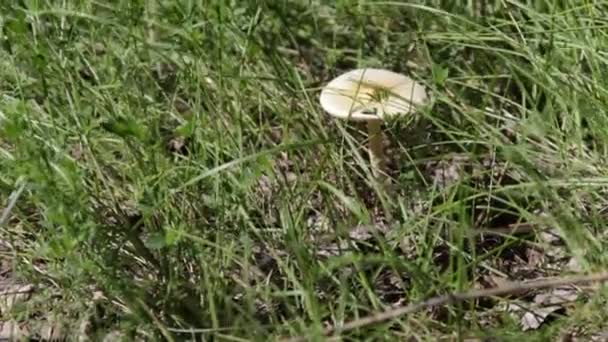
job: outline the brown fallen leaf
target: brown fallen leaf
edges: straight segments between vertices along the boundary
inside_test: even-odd
[[[373,227],[372,227],[365,225],[358,225],[351,230],[350,230],[348,235],[352,240],[359,241],[367,241],[373,238]]]
[[[361,224],[357,225],[349,231],[349,236],[352,240],[361,241],[365,241],[369,240],[373,238],[375,233],[382,235],[384,235],[388,233],[390,229],[388,226],[380,222],[374,224],[368,225]]]
[[[179,97],[177,97],[174,101],[173,105],[176,111],[181,114],[184,114],[190,111],[192,109],[191,108],[188,102],[185,100]]]
[[[92,330],[92,326],[91,317],[87,317],[81,321],[79,325],[76,341],[81,342],[85,342],[90,341],[90,335]]]
[[[283,128],[279,126],[275,126],[270,128],[270,137],[273,142],[277,144],[281,143],[281,142],[283,139]]]
[[[531,309],[524,314],[521,319],[520,323],[523,331],[534,330],[539,328],[542,324],[549,316],[562,308],[562,307],[558,305],[553,306],[541,307]]]
[[[608,341],[608,330],[604,331],[598,332],[590,336],[590,341],[595,342],[604,342]]]
[[[5,341],[15,341],[24,340],[29,338],[29,333],[26,328],[21,326],[18,322],[14,320],[0,322],[0,340]]]
[[[276,170],[280,173],[293,172],[294,166],[295,166],[295,162],[291,159],[290,158],[288,153],[284,152],[280,152],[276,161]]]
[[[380,274],[378,275],[374,281],[374,290],[384,303],[392,306],[405,301],[406,294],[405,290],[407,285],[402,274],[399,274],[391,270],[385,270]]]
[[[13,308],[15,304],[28,300],[32,293],[34,289],[34,285],[30,284],[0,284],[0,311],[3,315],[8,313]]]
[[[62,341],[66,339],[66,334],[63,327],[60,323],[55,320],[49,320],[41,323],[40,330],[39,328],[39,333],[41,340],[46,341]]]
[[[400,317],[429,308],[445,307],[448,304],[483,298],[502,296],[529,291],[554,288],[592,283],[608,282],[608,273],[604,272],[600,272],[589,275],[576,275],[564,277],[554,277],[524,282],[517,282],[510,286],[493,288],[480,290],[476,289],[464,292],[452,293],[431,298],[421,302],[412,303],[402,306],[389,308],[379,312],[343,323],[338,329],[335,325],[325,329],[321,332],[326,336],[338,337],[337,335],[363,327],[368,326]],[[305,336],[297,336],[280,340],[285,341],[294,342],[307,340]]]
[[[541,251],[537,249],[530,247],[526,249],[526,257],[528,265],[528,266],[533,267],[538,267],[542,265],[544,261],[544,253]]]
[[[435,162],[430,163],[426,166],[427,170],[431,175],[431,179],[433,180],[433,184],[441,188],[445,188],[457,182],[461,179],[462,174],[463,165],[466,160],[461,157],[454,157],[447,160],[442,160]]]
[[[82,160],[84,155],[84,149],[81,143],[78,143],[71,147],[69,154],[76,160]]]
[[[92,48],[94,53],[99,56],[105,54],[106,50],[105,44],[98,42],[94,44],[93,44]]]
[[[538,236],[540,241],[548,245],[562,245],[563,243],[561,236],[561,235],[558,229],[552,228],[554,229],[545,230],[541,232]]]
[[[572,257],[568,262],[566,266],[569,271],[575,273],[581,273],[584,269],[584,267],[577,257]]]
[[[170,62],[162,62],[152,65],[152,72],[154,77],[162,89],[167,93],[171,93],[175,91],[177,79],[178,65],[174,63]]]
[[[184,137],[178,136],[169,140],[168,144],[167,142],[167,147],[170,152],[184,155],[187,153],[186,146],[186,141]]]
[[[78,70],[78,72],[79,76],[84,80],[89,82],[93,84],[98,84],[99,80],[94,69],[91,66],[87,65],[82,67]]]
[[[346,252],[351,250],[350,245],[345,241],[340,241],[336,243],[331,243],[327,244],[327,243],[319,247],[316,251],[317,256],[326,258],[343,255]]]
[[[12,262],[9,260],[0,258],[0,279],[9,279],[10,276],[12,271]],[[3,249],[3,242],[0,238],[0,251],[4,250]]]
[[[105,335],[105,336],[102,341],[105,342],[109,342],[122,341],[125,337],[125,336],[122,332],[118,331],[113,331]]]
[[[577,289],[570,287],[561,287],[552,289],[551,291],[538,294],[534,297],[533,302],[522,317],[520,322],[523,331],[538,329],[546,320],[550,315],[563,309],[565,305],[574,301],[578,298]]]
[[[577,289],[565,287],[563,288],[557,288],[547,293],[542,293],[535,296],[534,301],[536,304],[543,305],[548,305],[569,303],[575,301],[578,297]]]
[[[332,232],[331,225],[332,221],[329,217],[320,212],[316,212],[307,218],[306,223],[307,228],[308,227],[309,231],[313,233],[312,238],[316,241],[325,239],[324,234]],[[333,233],[331,237],[333,239]]]

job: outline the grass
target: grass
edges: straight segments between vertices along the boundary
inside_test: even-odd
[[[84,319],[98,337],[118,329],[130,338],[252,340],[301,335],[317,338],[324,325],[339,325],[401,303],[415,302],[435,295],[474,287],[482,276],[498,274],[516,280],[570,273],[563,261],[573,257],[586,272],[605,268],[608,152],[608,2],[541,0],[513,1],[231,1],[22,1],[0,4],[0,199],[4,207],[13,192],[25,187],[0,235],[8,247],[3,253],[12,266],[12,277],[38,284],[39,292],[14,318],[55,317],[73,332]],[[386,68],[409,75],[427,86],[433,101],[416,115],[385,123],[394,191],[376,183],[366,161],[364,127],[330,118],[318,105],[319,88],[343,71],[365,66]],[[602,329],[604,293],[598,292],[574,304],[568,315],[533,332],[525,331],[505,312],[486,317],[491,310],[476,302],[425,311],[344,334],[346,340],[462,338],[487,335],[513,339],[551,340],[580,324],[587,330]],[[560,233],[564,246],[550,246],[537,234],[491,238],[470,238],[472,230],[502,228],[521,222]],[[551,252],[559,249],[563,255],[556,263],[529,266],[521,252],[532,248],[554,262]],[[352,232],[372,225],[365,239]]]

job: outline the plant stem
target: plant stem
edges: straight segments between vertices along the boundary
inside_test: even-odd
[[[382,120],[371,120],[367,122],[369,145],[369,154],[372,171],[375,177],[382,180],[385,176],[385,160],[383,148],[383,136],[381,128]]]

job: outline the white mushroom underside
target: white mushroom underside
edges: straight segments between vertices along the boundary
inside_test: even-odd
[[[364,121],[382,119],[387,116],[406,114],[410,112],[414,106],[424,103],[427,98],[424,87],[406,76],[386,70],[380,69],[367,68],[353,70],[334,79],[321,91],[320,102],[322,106],[331,116],[358,121]],[[386,95],[382,100],[378,101],[377,96],[372,95],[379,90],[384,90]]]

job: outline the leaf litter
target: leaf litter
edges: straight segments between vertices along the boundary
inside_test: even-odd
[[[491,288],[508,286],[512,283],[559,275],[566,271],[580,273],[583,269],[580,258],[572,257],[558,229],[535,222],[507,222],[505,226],[489,227],[480,231],[485,235],[495,229],[497,233],[496,238],[491,239],[493,246],[500,246],[510,239],[518,236],[519,241],[505,252],[492,259],[488,265],[493,271],[487,274],[487,269],[478,269],[487,275],[481,277],[475,287]],[[494,325],[496,321],[495,313],[508,312],[518,320],[522,331],[536,330],[560,316],[567,316],[574,303],[579,299],[583,289],[571,286],[564,286],[557,288],[521,293],[496,300],[480,309],[480,314],[488,318],[482,325]],[[406,295],[410,284],[405,280],[408,276],[381,272],[374,282],[374,288],[378,296],[388,305],[402,305],[407,303]],[[461,180],[461,173],[467,161],[456,158],[453,163],[457,165],[438,163],[429,166],[426,171],[431,175],[432,183],[440,188],[446,188]],[[348,234],[349,239],[355,243],[376,244],[375,237],[378,233],[385,238],[391,238],[391,228],[378,229],[372,225],[354,225]],[[321,246],[317,255],[327,258],[342,255],[353,248],[352,244],[339,239]],[[395,244],[410,261],[418,257],[414,248],[401,237],[402,243]],[[501,164],[500,178],[505,175],[505,166]],[[320,219],[321,214],[312,220],[325,221],[325,226],[331,222]],[[441,321],[445,315],[432,315]],[[324,231],[331,232],[333,227],[324,227]],[[371,221],[382,219],[375,215]],[[440,169],[433,170],[434,165]],[[544,216],[540,210],[539,217]],[[477,239],[477,243],[485,241]]]

